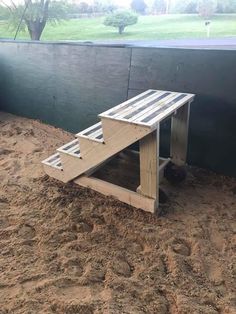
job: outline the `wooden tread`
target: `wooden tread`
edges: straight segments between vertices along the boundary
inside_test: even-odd
[[[148,127],[155,128],[158,123],[176,111],[180,107],[184,104],[193,100],[194,96],[193,94],[173,92],[168,91],[154,90],[149,90],[127,101],[104,112],[99,115],[100,118],[106,118],[125,122],[129,123]]]
[[[76,137],[80,138],[81,137],[90,140],[103,143],[102,142],[105,140],[103,138],[103,134],[102,125],[100,121],[99,123],[95,124],[92,126],[76,134]]]
[[[57,149],[58,152],[68,154],[73,156],[78,157],[80,158],[81,156],[80,152],[80,148],[78,139],[76,139],[64,145]]]
[[[63,170],[63,169],[59,153],[57,153],[53,155],[42,161],[42,163],[46,165],[56,169]]]

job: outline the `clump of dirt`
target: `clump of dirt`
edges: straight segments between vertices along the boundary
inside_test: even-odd
[[[40,161],[50,155],[58,146],[72,139],[72,135],[63,131],[36,121],[18,117],[0,112],[0,119],[0,295],[0,313],[156,313],[160,314],[181,313],[231,314],[236,313],[236,201],[235,197],[236,181],[232,179],[193,168],[189,169],[187,180],[169,190],[169,202],[162,206],[162,216],[158,217],[130,207],[110,198],[72,184],[63,184],[44,175]]]

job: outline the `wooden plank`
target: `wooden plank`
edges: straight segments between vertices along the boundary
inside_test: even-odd
[[[141,122],[145,117],[153,112],[158,109],[161,109],[166,103],[167,102],[171,101],[179,94],[175,93],[172,93],[170,94],[161,100],[157,103],[153,105],[148,108],[147,108],[140,113],[130,119],[130,123],[131,122],[135,121],[137,124],[140,120]]]
[[[101,122],[98,123],[87,129],[76,134],[76,136],[79,140],[81,151],[87,150],[85,149],[90,146],[90,142],[93,141],[100,142],[98,143],[103,143],[104,139],[103,138],[103,132]],[[102,135],[102,137],[100,138],[95,138],[100,135]],[[90,134],[86,135],[84,135],[88,133]]]
[[[176,103],[180,102],[188,95],[184,94],[177,94],[171,99],[158,108],[154,108],[152,111],[148,112],[147,113],[145,116],[140,118],[141,122],[146,123],[151,125],[154,124],[150,121],[157,119],[155,118],[162,114],[165,114],[168,109],[173,107]],[[184,102],[181,103],[184,104]]]
[[[59,153],[56,153],[52,155],[42,161],[42,163],[50,165],[53,161],[54,162],[59,159],[60,155],[59,157]]]
[[[43,166],[45,173],[51,177],[52,177],[63,182],[67,182],[64,178],[64,171],[61,169],[50,166],[46,164],[43,164]]]
[[[57,168],[61,170],[62,170],[62,167],[60,158],[57,158],[59,159],[55,161],[50,164],[51,167]]]
[[[184,98],[179,100],[175,103],[174,104],[174,99],[177,97],[183,95],[180,93],[175,92],[173,93],[172,91],[171,95],[167,96],[168,99],[165,99],[165,101],[169,100],[173,100],[173,104],[171,103],[170,102],[170,106],[166,109],[163,108],[163,112],[161,106],[165,106],[165,102],[161,103],[162,104],[156,106],[152,106],[149,112],[149,108],[145,109],[143,114],[138,114],[138,117],[133,117],[129,119],[126,119],[119,116],[109,117],[105,117],[111,119],[118,121],[129,123],[136,125],[144,126],[152,128],[153,131],[159,123],[161,121],[170,115],[177,109],[183,105],[187,102],[193,99],[195,95],[186,93]],[[157,113],[157,115],[151,118],[150,121],[144,122],[145,121],[141,121],[146,118],[157,110],[161,110]]]
[[[161,91],[155,91],[157,92],[147,97],[140,101],[138,101],[132,105],[124,109],[118,113],[112,116],[111,118],[115,119],[116,118],[120,118],[125,119],[125,116],[129,114],[130,114],[139,108],[141,108],[147,104],[148,103],[152,101],[165,92]]]
[[[49,166],[53,168],[58,168],[56,169],[62,170],[61,160],[60,157],[59,153],[57,153],[53,155],[42,161],[42,165],[43,164],[47,166]]]
[[[121,187],[113,184],[93,177],[82,176],[74,180],[75,183],[84,187],[90,188],[100,193],[108,196],[112,196],[117,199],[125,203],[134,207],[142,209],[148,212],[155,213],[155,211],[156,203],[154,199],[146,197],[137,193]]]
[[[122,118],[124,120],[128,121],[132,121],[134,116],[141,113],[145,110],[147,110],[153,106],[157,105],[157,104],[161,99],[169,96],[171,94],[164,91],[160,91],[152,97],[150,98],[146,101],[139,105],[135,106],[127,111],[122,117],[121,116],[117,118]]]
[[[172,116],[171,129],[171,142],[170,151],[172,162],[180,166],[185,165],[186,161],[187,152],[188,140],[189,115],[190,113],[190,103],[186,103],[186,104],[178,109],[175,115]]]
[[[190,94],[186,94],[187,96],[183,99],[182,99],[174,104],[169,108],[165,110],[166,111],[158,115],[154,118],[148,122],[148,125],[153,129],[157,128],[156,127],[156,123],[158,125],[162,120],[169,116],[173,113],[179,108],[185,104],[185,103],[192,102],[195,95]]]
[[[82,135],[87,137],[89,135],[84,135],[91,132],[92,135],[94,129],[101,128],[102,126],[101,127],[101,122],[99,122],[95,124],[90,127],[89,127],[82,131],[76,134],[76,136],[82,136]]]
[[[154,131],[146,136],[140,140],[140,176],[141,194],[145,196],[150,197],[156,200],[156,208],[158,208],[159,202],[159,132],[159,126],[156,131]]]
[[[115,113],[121,112],[119,111],[124,109],[122,108],[126,108],[126,105],[128,108],[133,101],[137,101],[144,96],[151,92],[156,92],[156,90],[149,89],[142,93],[122,103],[102,113],[97,116],[102,117],[109,117],[109,114],[116,112]]]
[[[77,144],[76,144],[65,152],[69,153],[73,153],[75,151],[80,150],[80,147],[78,141]]]
[[[80,147],[77,147],[75,148],[68,153],[69,154],[75,156],[79,158],[81,158]]]
[[[103,145],[103,140],[90,139],[82,136],[83,137],[77,137],[79,138],[80,146],[80,156],[83,158],[85,156],[86,152],[90,151],[97,147],[97,145]]]
[[[72,155],[78,158],[82,157],[81,156],[80,151],[80,147],[78,139],[76,139],[68,143],[57,149],[60,155],[60,157],[63,155]],[[63,165],[63,159],[61,157],[62,162]]]
[[[76,145],[78,145],[78,141],[79,140],[75,139],[71,141],[58,148],[57,151],[63,151],[61,150],[65,151],[68,151],[74,147]]]
[[[164,177],[164,170],[166,166],[170,161],[170,158],[161,158],[160,156],[159,161],[159,182],[160,184],[163,179]],[[139,193],[141,193],[141,185],[139,185],[136,190]]]
[[[127,123],[127,121],[114,120],[109,118],[102,118],[103,130],[104,139],[105,143],[109,142],[112,146],[113,145],[112,140],[113,137],[115,139],[114,143],[115,147],[117,144],[116,142],[128,141],[131,144],[137,141],[143,137],[151,132],[150,128],[144,125],[141,126],[129,123]],[[131,138],[133,138],[133,142],[131,143]]]
[[[88,136],[89,138],[90,140],[90,138],[96,140],[97,140],[96,137],[102,135],[103,135],[102,128],[100,128],[100,129],[95,131],[95,132]]]

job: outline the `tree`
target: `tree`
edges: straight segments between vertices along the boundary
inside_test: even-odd
[[[177,0],[174,5],[173,10],[174,13],[184,13],[193,14],[198,13],[198,4],[199,0]]]
[[[187,4],[185,8],[184,13],[193,14],[197,13],[197,10],[198,4],[196,0],[192,0],[194,1],[191,1]]]
[[[206,19],[208,19],[215,13],[217,6],[217,2],[214,0],[199,0],[198,7],[198,11],[200,15],[201,16]]]
[[[164,0],[154,0],[153,4],[153,8],[155,12],[156,13],[160,14],[164,14],[166,11],[166,1]]]
[[[104,21],[104,25],[118,28],[119,34],[122,34],[126,26],[136,24],[138,20],[138,16],[134,13],[132,11],[122,10],[118,10],[106,17]]]
[[[58,1],[44,0],[37,0],[33,2],[32,0],[25,0],[25,5],[17,5],[11,0],[11,5],[7,5],[9,12],[9,22],[18,29],[24,30],[28,30],[31,40],[39,40],[45,27],[47,22],[55,23],[61,19],[66,17],[66,8],[64,3]]]
[[[77,5],[79,13],[91,13],[92,9],[89,5],[89,4],[85,2],[82,2]]]
[[[235,13],[236,11],[236,0],[218,0],[217,7],[217,13]]]
[[[144,0],[132,0],[131,4],[131,8],[136,12],[142,14],[144,14],[147,7],[146,2],[145,4]]]

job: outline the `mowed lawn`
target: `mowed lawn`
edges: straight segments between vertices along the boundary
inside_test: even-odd
[[[116,29],[112,27],[107,27],[103,25],[103,18],[70,19],[70,20],[62,21],[55,26],[48,24],[45,29],[42,36],[41,40],[80,40],[111,39],[115,40],[120,39],[139,39],[143,40],[148,39],[152,40],[159,39],[201,38],[206,38],[206,28],[203,19],[196,15],[159,15],[157,16],[140,16],[137,24],[126,28],[124,34],[120,35],[118,34]],[[214,38],[219,37],[236,36],[236,15],[230,14],[232,15],[216,15],[212,18],[211,29],[211,37]],[[15,32],[7,27],[6,22],[0,22],[0,38],[13,38]],[[17,39],[25,39],[29,38],[27,33],[19,32]]]

